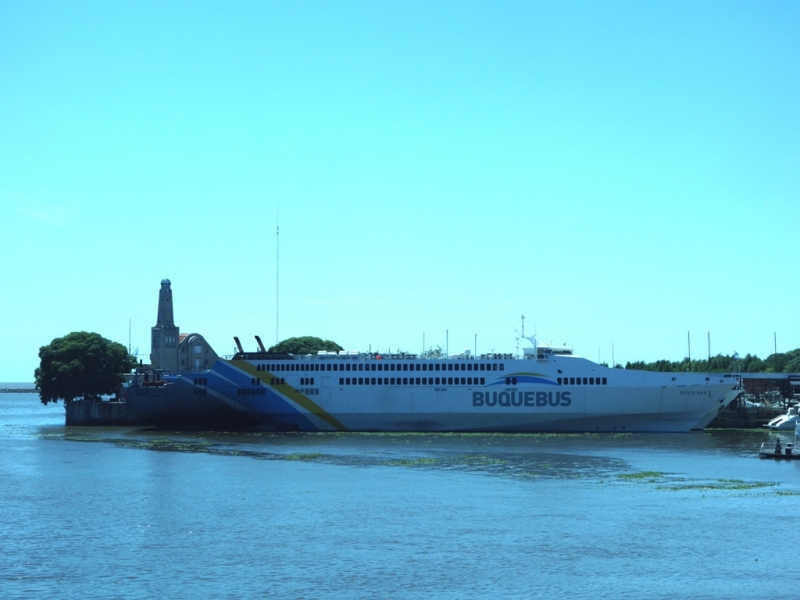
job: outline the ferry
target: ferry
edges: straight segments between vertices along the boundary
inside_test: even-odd
[[[741,392],[739,378],[733,374],[648,372],[611,368],[574,355],[572,348],[538,344],[535,337],[525,337],[530,346],[520,354],[472,354],[467,350],[459,355],[433,359],[415,355],[353,352],[320,352],[315,355],[270,354],[259,341],[260,352],[245,352],[237,341],[239,352],[229,358],[218,358],[210,368],[174,374],[157,372],[135,375],[122,392],[131,414],[160,427],[243,428],[280,431],[385,432],[682,432],[703,428]]]

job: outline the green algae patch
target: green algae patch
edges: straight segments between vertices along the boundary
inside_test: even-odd
[[[642,472],[622,474],[618,474],[616,477],[620,479],[629,480],[642,480],[646,479],[650,480],[662,478],[663,474],[662,472],[650,471],[642,471]]]
[[[384,461],[379,464],[386,466],[400,466],[411,467],[432,466],[440,464],[440,460],[435,458],[427,457],[426,458],[410,459],[397,459]]]
[[[311,461],[320,459],[323,456],[322,453],[290,453],[292,454],[281,455],[279,458],[283,460],[298,461]]]
[[[659,486],[657,489],[671,491],[745,491],[774,487],[779,484],[773,483],[765,483],[761,482],[753,483],[748,483],[737,480],[718,480],[715,482],[693,484],[686,484],[667,486]]]
[[[460,465],[474,466],[489,465],[500,465],[507,464],[508,460],[482,455],[467,455],[454,458],[454,463]]]

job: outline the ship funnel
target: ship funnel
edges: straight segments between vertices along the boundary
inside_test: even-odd
[[[238,350],[240,353],[244,353],[244,351],[239,339],[237,336],[234,336],[234,340],[238,349]]]
[[[260,337],[261,336],[255,335],[255,338],[257,342],[259,348],[262,353],[267,353],[267,351],[264,346]]]

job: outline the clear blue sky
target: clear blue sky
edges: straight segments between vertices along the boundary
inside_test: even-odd
[[[0,243],[3,289],[0,299],[0,381],[32,381],[39,346],[74,330],[91,330],[127,345],[130,318],[133,344],[146,359],[161,278],[172,279],[177,323],[183,332],[203,333],[220,355],[232,353],[234,334],[254,348],[253,334],[275,342],[276,209],[280,210],[280,336],[319,335],[350,349],[406,349],[443,345],[448,329],[451,353],[478,343],[478,351],[513,351],[522,313],[543,342],[567,343],[589,359],[625,361],[683,358],[691,331],[693,356],[711,352],[769,355],[776,331],[779,352],[800,346],[798,252],[800,193],[800,2],[626,2],[35,2],[0,2]]]

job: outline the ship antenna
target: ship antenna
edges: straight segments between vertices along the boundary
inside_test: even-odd
[[[276,346],[279,342],[279,334],[278,330],[279,318],[279,246],[279,207],[276,207],[276,310],[275,314],[276,320]]]

